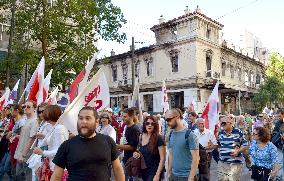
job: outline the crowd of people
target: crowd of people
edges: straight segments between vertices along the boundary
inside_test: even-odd
[[[174,107],[163,114],[152,115],[135,107],[122,110],[115,114],[111,108],[106,108],[103,112],[98,112],[91,107],[83,107],[78,114],[77,129],[78,135],[73,134],[62,124],[58,120],[62,113],[61,108],[56,105],[50,105],[43,103],[38,106],[32,101],[27,101],[24,105],[10,105],[1,111],[0,126],[0,181],[5,177],[13,181],[45,181],[49,180],[56,181],[66,180],[71,181],[104,181],[115,180],[122,181],[126,180],[133,181],[141,180],[146,181],[158,181],[162,180],[179,181],[207,181],[211,180],[228,181],[240,181],[244,163],[251,172],[251,179],[258,181],[283,180],[284,110],[280,110],[276,113],[270,114],[261,113],[255,117],[246,114],[237,116],[227,113],[219,116],[219,121],[214,130],[208,129],[208,122],[201,115],[190,108],[183,110]],[[217,163],[217,178],[210,178],[210,169],[212,161]]]

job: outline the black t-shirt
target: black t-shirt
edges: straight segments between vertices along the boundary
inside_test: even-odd
[[[148,144],[141,146],[139,150],[142,154],[146,163],[147,166],[147,170],[148,174],[155,174],[158,168],[160,160],[160,158],[159,151],[157,154],[153,154],[150,150],[149,151]],[[162,137],[159,134],[157,142],[156,147],[157,148],[161,146],[165,146],[165,143]]]
[[[119,154],[116,148],[116,145],[112,138],[108,136],[100,134],[95,134],[97,135],[93,138],[88,139],[77,136],[71,139],[64,142],[59,148],[53,161],[56,165],[62,168],[67,168],[68,172],[68,181],[110,181],[111,173],[111,163],[118,158]]]
[[[127,143],[126,145],[130,145],[135,148],[137,148],[139,142],[139,138],[140,132],[139,128],[135,123],[133,126],[129,127],[127,127],[125,132],[125,136]],[[124,156],[123,161],[124,165],[127,161],[127,160],[133,156],[133,152],[135,151],[124,151]]]

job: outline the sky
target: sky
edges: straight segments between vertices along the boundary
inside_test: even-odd
[[[155,43],[154,33],[149,29],[158,23],[158,19],[162,14],[166,21],[173,19],[184,14],[184,11],[187,5],[191,12],[195,10],[197,5],[198,5],[202,13],[213,19],[218,19],[219,22],[224,25],[223,31],[225,39],[237,45],[240,44],[241,36],[246,30],[252,33],[262,41],[264,47],[266,47],[271,51],[275,51],[284,56],[284,46],[282,46],[282,41],[284,44],[284,13],[283,9],[284,5],[284,0],[112,0],[113,5],[120,7],[125,17],[128,22],[123,27],[120,31],[125,32],[127,36],[127,39],[124,44],[115,42],[99,40],[98,47],[100,51],[98,55],[99,58],[110,55],[112,48],[117,54],[129,51],[131,43],[131,37],[135,36],[135,41],[144,43],[136,43],[134,47],[139,48],[144,46],[148,46]]]

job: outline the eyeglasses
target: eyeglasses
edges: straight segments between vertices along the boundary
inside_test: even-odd
[[[147,127],[148,126],[150,125],[153,126],[156,124],[153,122],[147,122],[145,123]]]
[[[168,122],[169,122],[176,117],[178,116],[175,116],[171,118],[166,118],[165,121]]]

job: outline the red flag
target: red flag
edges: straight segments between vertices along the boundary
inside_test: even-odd
[[[215,126],[218,122],[218,118],[219,104],[219,99],[218,92],[219,82],[217,82],[208,100],[208,102],[202,114],[202,119],[203,117],[206,121],[205,122],[205,127],[213,131],[215,130]]]
[[[27,98],[29,100],[36,101],[38,105],[43,102],[43,90],[44,72],[45,62],[44,57],[43,57],[37,67],[37,68],[33,74],[25,90],[27,92],[29,92],[29,94]]]
[[[8,101],[10,93],[10,89],[8,88],[6,88],[5,93],[3,95],[0,99],[0,110],[4,110],[3,109],[8,103]]]

